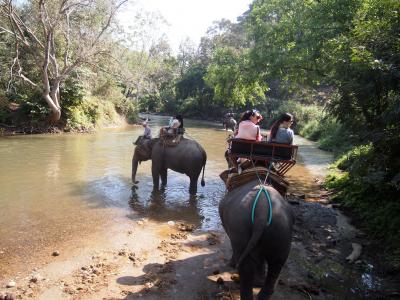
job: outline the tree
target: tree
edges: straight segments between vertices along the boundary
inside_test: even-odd
[[[196,56],[196,50],[195,46],[193,42],[190,38],[187,37],[180,43],[179,48],[179,52],[177,58],[178,63],[180,72],[180,75],[183,76],[190,66],[195,60]]]
[[[80,66],[91,62],[99,56],[109,53],[109,43],[104,42],[111,39],[108,33],[113,24],[117,10],[128,0],[113,0],[109,1],[97,0],[32,0],[22,7],[16,6],[12,0],[2,0],[0,8],[0,15],[2,19],[0,26],[1,31],[9,34],[13,37],[14,55],[10,69],[11,77],[16,77],[39,90],[52,112],[51,121],[56,122],[61,118],[60,93],[60,86],[73,71]],[[35,70],[30,70],[31,66]]]
[[[268,88],[260,78],[254,73],[250,71],[250,66],[248,58],[248,54],[246,50],[239,50],[228,47],[220,48],[215,51],[212,61],[208,68],[208,72],[205,78],[208,85],[214,88],[215,100],[223,104],[228,107],[242,106],[247,103],[254,104],[258,101],[265,99],[265,93]]]

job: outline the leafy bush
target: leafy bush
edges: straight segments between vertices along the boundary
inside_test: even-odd
[[[322,129],[320,125],[320,121],[316,119],[314,119],[302,126],[302,129],[299,134],[314,141],[318,140],[321,137],[322,133]]]
[[[77,106],[81,104],[84,100],[84,96],[87,94],[84,89],[83,83],[76,77],[76,74],[73,74],[73,76],[67,78],[67,79],[62,85],[60,89],[60,99],[61,99],[60,103],[62,111],[69,107],[73,106]]]
[[[42,97],[38,97],[32,101],[33,102],[29,101],[24,102],[18,112],[18,121],[20,122],[29,121],[31,125],[32,126],[37,125],[39,122],[44,120],[50,113],[50,109],[42,99]]]
[[[66,130],[81,130],[85,131],[89,130],[93,130],[97,127],[102,127],[111,125],[119,123],[119,117],[116,111],[113,103],[109,101],[105,101],[97,97],[91,96],[89,97],[85,97],[83,102],[78,105],[67,108],[66,117]]]
[[[113,99],[113,101],[115,108],[117,112],[125,117],[128,123],[134,123],[138,121],[139,119],[138,114],[138,110],[134,103],[133,103],[132,99],[127,98],[121,95],[120,97]]]

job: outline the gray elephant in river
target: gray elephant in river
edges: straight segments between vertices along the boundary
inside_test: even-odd
[[[284,198],[271,186],[260,185],[258,180],[253,180],[229,192],[219,204],[219,213],[224,228],[230,240],[233,252],[231,263],[238,268],[240,279],[240,290],[241,300],[253,300],[253,285],[257,284],[263,287],[258,295],[258,300],[263,300],[270,299],[274,291],[275,286],[281,270],[287,259],[291,248],[292,230],[294,219],[292,211],[290,206]],[[261,193],[254,211],[254,224],[252,221],[252,215],[253,205],[257,194],[261,186],[265,188],[268,192],[270,197],[272,206],[271,223],[268,225],[269,216],[270,210],[267,197],[264,192]],[[268,265],[268,273],[265,278],[265,269],[267,263]]]
[[[182,137],[179,143],[175,146],[164,146],[159,140],[159,138],[150,139],[140,138],[135,142],[136,146],[132,160],[132,183],[137,184],[136,177],[138,164],[142,161],[152,160],[152,173],[154,189],[159,190],[159,181],[161,177],[162,186],[167,185],[167,169],[170,169],[180,173],[186,174],[190,179],[189,193],[193,195],[197,193],[197,187],[198,179],[202,169],[203,169],[201,184],[203,186],[205,185],[204,178],[204,171],[207,158],[205,150],[195,141]]]
[[[234,131],[237,123],[235,119],[232,117],[227,117],[229,118],[224,118],[222,124],[223,122],[223,125],[225,129],[225,130],[232,129],[230,130]]]

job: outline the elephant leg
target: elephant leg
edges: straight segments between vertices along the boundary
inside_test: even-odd
[[[160,171],[161,181],[163,187],[167,185],[167,169],[165,169],[167,168],[163,169]]]
[[[189,192],[191,195],[195,195],[197,192],[198,177],[194,178],[190,178],[190,185]]]
[[[263,287],[265,283],[266,277],[266,265],[265,261],[260,261],[260,262],[256,264],[256,269],[255,276],[254,280],[253,285],[257,287]]]
[[[240,299],[243,300],[253,300],[253,284],[255,267],[256,267],[253,261],[248,257],[247,256],[242,262],[239,267],[240,285]]]
[[[229,261],[228,266],[232,267],[233,268],[237,267],[236,266],[237,259],[236,258],[234,254],[233,253]]]
[[[279,263],[274,262],[276,263],[269,263],[268,266],[268,270],[267,277],[265,281],[265,284],[258,295],[258,300],[267,300],[271,299],[273,293],[280,273],[284,263],[278,262]]]
[[[155,166],[155,164],[153,161],[152,166],[152,170],[153,184],[153,188],[154,190],[158,190],[159,188],[159,182],[160,172],[159,167]]]
[[[230,266],[233,268],[235,268],[237,267],[237,263],[240,257],[240,254],[244,251],[246,244],[243,243],[242,237],[238,238],[234,238],[233,236],[229,236],[229,234],[228,234],[230,241],[232,251],[232,255],[230,260],[228,264]],[[227,233],[226,229],[225,230]]]

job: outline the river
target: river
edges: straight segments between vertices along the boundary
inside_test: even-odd
[[[125,128],[108,130],[93,134],[36,135],[0,138],[0,274],[4,274],[20,261],[33,261],[42,253],[50,251],[67,243],[78,243],[80,239],[113,221],[113,217],[133,214],[142,214],[156,221],[179,220],[189,221],[203,229],[214,229],[220,227],[217,209],[218,202],[225,193],[225,187],[218,175],[225,167],[224,153],[229,132],[223,131],[218,123],[185,120],[187,136],[198,141],[206,150],[208,158],[206,168],[206,187],[200,187],[196,199],[191,199],[187,191],[189,182],[187,177],[169,170],[167,187],[164,193],[152,195],[151,162],[143,162],[138,169],[139,190],[132,192],[130,179],[131,161],[133,142],[144,130],[140,127],[130,126]],[[289,173],[288,178],[297,191],[308,193],[315,190],[313,170],[325,170],[332,157],[327,153],[314,148],[311,153],[319,153],[311,157],[309,148],[313,146],[304,139],[296,138],[301,146],[299,163]],[[150,125],[154,134],[168,121],[167,117],[151,116]],[[307,164],[301,158],[308,153]]]

